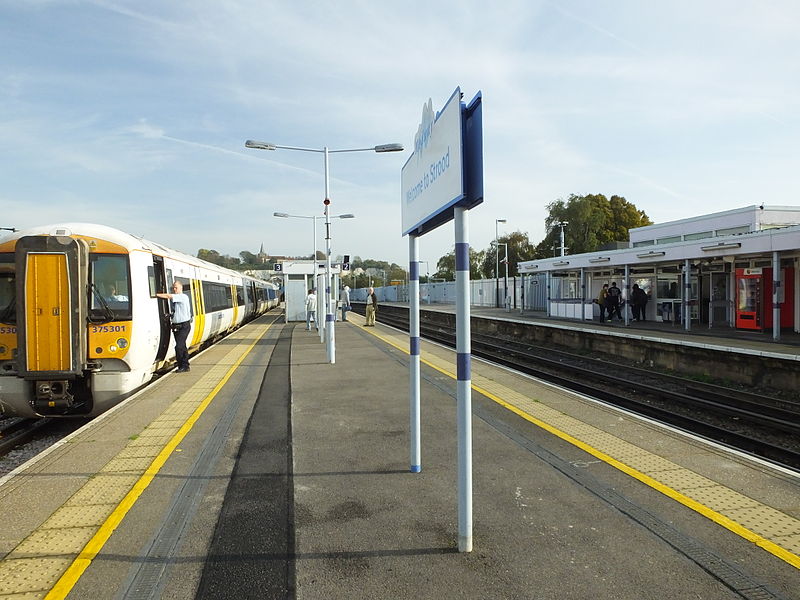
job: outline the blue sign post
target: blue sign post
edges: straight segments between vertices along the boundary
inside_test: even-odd
[[[456,294],[456,341],[458,460],[458,547],[461,552],[472,552],[472,467],[471,372],[468,210],[483,202],[482,100],[480,91],[468,105],[462,104],[460,88],[456,88],[443,109],[434,116],[431,99],[423,106],[422,117],[415,137],[414,152],[402,169],[402,219],[403,235],[409,235],[410,311],[409,343],[410,347],[410,471],[421,471],[420,406],[419,261],[418,237],[454,219],[455,224]]]

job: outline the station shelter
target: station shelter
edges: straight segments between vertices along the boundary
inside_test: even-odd
[[[326,270],[326,262],[317,260],[287,260],[275,264],[274,270],[283,276],[283,282],[285,309],[285,322],[300,321],[305,322],[306,318],[305,302],[309,289],[317,290],[317,315],[324,315],[324,297]],[[334,298],[334,302],[338,303],[339,293],[340,265],[332,263],[331,268],[332,287]],[[324,324],[324,320],[320,317],[320,321]],[[319,293],[320,289],[324,293]]]
[[[591,320],[599,317],[599,306],[594,302],[603,284],[615,282],[627,302],[633,284],[637,284],[648,296],[644,319],[690,329],[694,325],[737,328],[743,330],[772,331],[774,339],[779,339],[781,328],[800,333],[800,207],[766,206],[762,205],[742,208],[659,224],[630,229],[628,247],[522,262],[518,264],[519,275],[544,274],[546,278],[548,316]],[[626,302],[624,316],[627,323],[631,315]]]

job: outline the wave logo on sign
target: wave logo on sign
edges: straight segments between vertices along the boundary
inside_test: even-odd
[[[426,149],[430,141],[435,116],[432,107],[432,99],[430,99],[423,106],[421,121],[414,139],[414,150],[419,162],[423,150]]]

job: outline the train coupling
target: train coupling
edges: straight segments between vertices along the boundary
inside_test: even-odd
[[[64,409],[72,407],[75,400],[73,395],[70,390],[69,380],[54,380],[52,381],[35,381],[35,388],[34,409],[41,414],[49,412],[55,409]]]

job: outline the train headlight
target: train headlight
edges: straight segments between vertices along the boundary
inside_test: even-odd
[[[8,349],[6,346],[2,345],[0,345],[0,354],[4,354],[6,353]]]
[[[118,347],[115,345],[113,344],[108,347],[109,352],[114,353],[118,350]]]
[[[116,342],[117,346],[121,349],[127,348],[128,344],[128,340],[124,338],[119,338]]]

